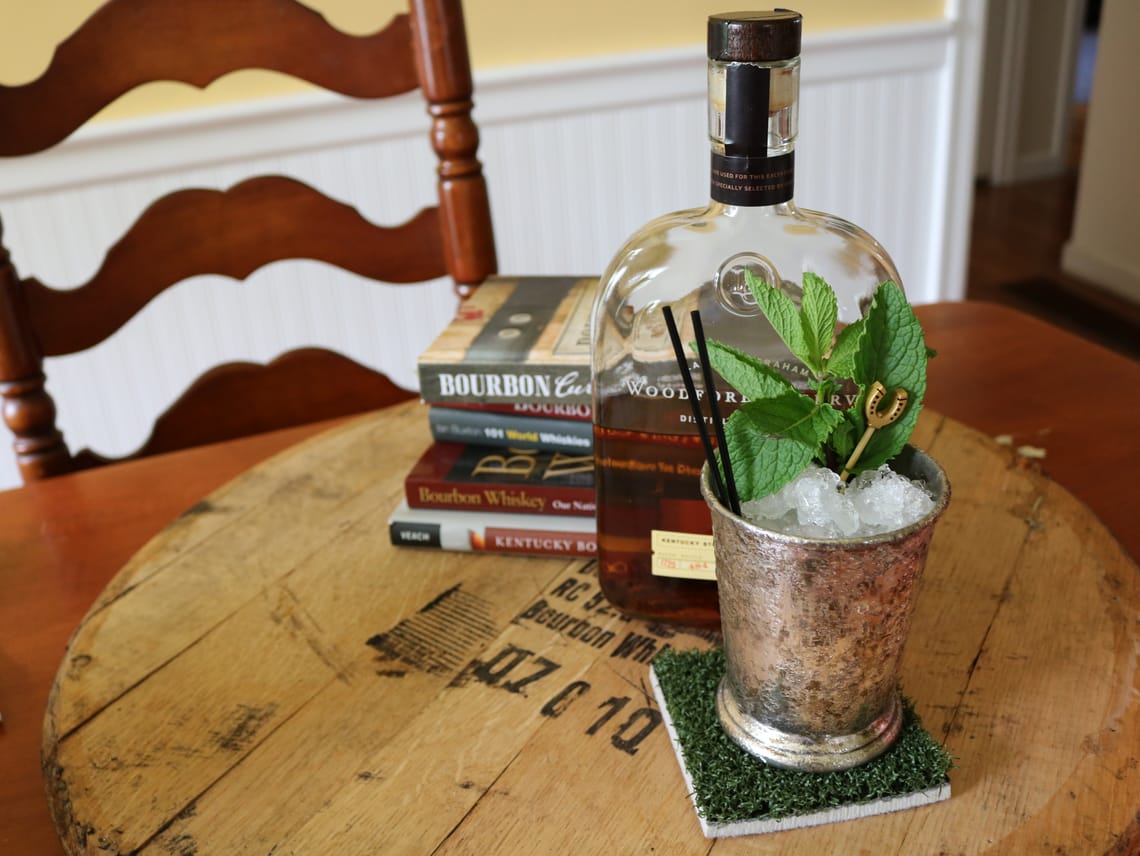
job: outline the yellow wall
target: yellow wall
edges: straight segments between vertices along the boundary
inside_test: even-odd
[[[466,0],[465,9],[473,66],[480,69],[626,52],[637,52],[702,43],[707,14],[747,6],[722,0]],[[0,0],[0,84],[18,84],[37,78],[47,66],[52,52],[102,0]],[[219,82],[203,95],[184,85],[156,84],[131,94],[105,112],[104,117],[119,117],[181,109],[197,105],[275,95],[297,90],[299,84],[272,73],[244,72]],[[790,5],[805,15],[805,33],[942,18],[947,0],[800,0]],[[379,29],[395,12],[405,7],[404,0],[302,0],[346,32],[365,33]]]

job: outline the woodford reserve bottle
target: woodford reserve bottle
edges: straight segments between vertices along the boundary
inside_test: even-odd
[[[790,10],[718,14],[708,20],[709,133],[711,144],[711,201],[707,207],[669,214],[651,221],[627,241],[601,278],[592,321],[592,370],[600,585],[612,604],[628,614],[696,627],[720,628],[715,582],[690,578],[712,564],[709,513],[698,491],[698,474],[705,457],[661,311],[670,304],[686,346],[693,340],[690,312],[698,310],[707,337],[725,342],[774,366],[800,388],[806,389],[806,369],[793,358],[762,315],[746,283],[745,270],[800,302],[804,272],[821,274],[837,292],[840,323],[857,320],[866,310],[875,287],[885,279],[901,283],[892,261],[878,243],[861,228],[834,216],[797,208],[793,202],[801,17]],[[730,388],[720,381],[721,412],[726,419],[735,406]],[[854,398],[842,395],[832,403],[847,407]],[[693,377],[702,389],[695,359]]]

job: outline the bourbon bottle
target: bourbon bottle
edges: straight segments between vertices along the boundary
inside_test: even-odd
[[[867,311],[874,290],[884,279],[902,283],[888,254],[866,231],[838,217],[796,207],[793,196],[802,16],[789,10],[769,12],[716,14],[708,19],[708,115],[711,150],[710,201],[706,207],[667,214],[648,223],[625,243],[601,278],[592,321],[592,371],[600,585],[611,602],[626,614],[695,627],[720,628],[715,580],[696,578],[712,568],[710,516],[698,490],[698,473],[706,458],[663,317],[663,307],[671,306],[685,343],[693,341],[690,313],[697,309],[707,336],[759,357],[806,391],[807,369],[793,358],[763,316],[745,280],[745,269],[799,303],[804,272],[823,276],[838,294],[840,323],[855,321]],[[720,414],[726,418],[739,403],[731,389],[720,381]],[[854,402],[842,393],[832,404],[846,406]],[[701,376],[695,358],[690,354],[694,379]],[[710,421],[707,403],[702,402],[702,420]]]

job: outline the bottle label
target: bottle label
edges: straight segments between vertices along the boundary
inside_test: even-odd
[[[720,203],[755,207],[778,204],[792,199],[794,187],[794,152],[770,157],[760,157],[733,155],[723,155],[713,152],[712,156],[711,175],[711,198]]]
[[[651,571],[653,575],[686,579],[707,580],[715,580],[715,557],[712,535],[654,529],[651,532]]]

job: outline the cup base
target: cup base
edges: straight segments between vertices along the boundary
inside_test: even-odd
[[[718,717],[725,732],[732,740],[752,755],[774,766],[809,772],[828,772],[848,769],[865,763],[885,752],[899,735],[903,718],[901,701],[898,692],[893,693],[885,710],[862,730],[850,734],[813,737],[784,731],[761,722],[746,714],[732,692],[726,678],[720,682],[716,701]]]

